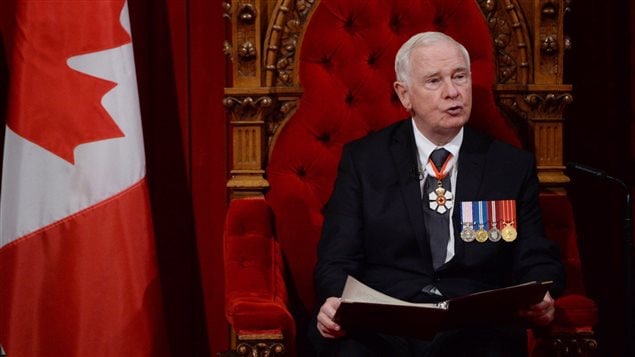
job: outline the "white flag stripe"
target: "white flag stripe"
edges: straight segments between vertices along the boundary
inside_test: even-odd
[[[118,193],[135,184],[145,176],[145,161],[132,45],[128,44],[121,47],[71,58],[67,63],[77,70],[118,84],[102,98],[102,104],[122,131],[125,137],[84,144],[75,149],[75,166],[17,135],[7,127],[5,139],[1,201],[0,206],[0,247],[12,241],[93,205]],[[130,34],[130,29],[126,3],[120,16],[122,24]]]

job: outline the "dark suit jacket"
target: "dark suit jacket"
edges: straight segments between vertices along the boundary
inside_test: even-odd
[[[423,201],[416,173],[417,161],[412,121],[408,119],[392,125],[383,130],[348,144],[344,147],[334,190],[326,209],[322,235],[318,248],[318,262],[314,271],[318,306],[328,297],[341,295],[346,277],[349,273],[373,288],[400,299],[422,302],[421,289],[432,283],[448,298],[522,282],[551,280],[555,282],[552,294],[557,295],[564,289],[564,272],[557,248],[545,237],[538,199],[539,187],[533,155],[465,128],[463,142],[460,150],[453,216],[455,256],[438,270],[434,272],[423,216]],[[460,201],[516,199],[518,238],[513,242],[463,242],[460,237]]]

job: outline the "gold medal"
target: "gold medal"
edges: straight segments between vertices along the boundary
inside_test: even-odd
[[[477,211],[474,213],[474,217],[479,228],[476,233],[476,241],[480,243],[486,242],[488,239],[488,234],[486,229],[485,231],[485,224],[487,224],[487,210],[486,201],[478,201],[474,203],[474,209]]]
[[[485,229],[481,227],[476,233],[476,241],[482,243],[487,241],[488,239],[488,233]]]
[[[517,232],[515,228],[513,227],[512,223],[506,223],[506,226],[503,228],[502,233],[502,238],[507,242],[511,242],[515,240],[517,236]]]
[[[516,212],[516,202],[513,200],[505,200],[501,202],[502,206],[502,222],[504,226],[501,231],[502,239],[507,242],[513,242],[517,237],[517,231],[515,226]]]

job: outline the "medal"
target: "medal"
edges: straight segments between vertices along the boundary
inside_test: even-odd
[[[475,201],[473,203],[476,213],[476,222],[479,228],[476,234],[476,241],[482,243],[488,241],[488,233],[485,229],[485,225],[487,221],[486,213],[487,215],[486,202],[484,201]]]
[[[476,241],[482,243],[487,241],[488,239],[488,233],[487,231],[483,229],[479,229],[476,233]]]
[[[442,215],[453,207],[453,195],[451,191],[444,188],[442,181],[447,175],[448,165],[452,157],[452,153],[448,153],[448,155],[440,170],[437,167],[434,163],[431,158],[428,160],[433,172],[433,176],[437,179],[437,188],[428,194],[429,204],[430,209]]]
[[[450,191],[443,188],[441,181],[438,181],[438,187],[433,191],[429,193],[429,207],[433,210],[440,214],[442,214],[452,208],[453,204],[453,195]]]
[[[496,207],[497,205],[497,201],[489,201],[488,204],[489,212],[489,216],[491,219],[491,223],[489,231],[489,237],[490,241],[494,242],[498,242],[501,238],[501,233],[497,225],[498,225],[497,218],[498,220]]]
[[[463,229],[460,234],[462,240],[466,242],[471,242],[475,240],[476,238],[476,233],[473,229],[470,224],[465,223],[463,226]]]
[[[462,230],[460,234],[461,239],[466,242],[473,242],[476,238],[476,233],[473,228],[473,223],[472,202],[461,202],[461,208]]]
[[[503,228],[502,233],[502,238],[507,242],[511,242],[515,240],[517,236],[517,233],[515,229],[511,224],[508,224]]]
[[[505,200],[501,201],[502,209],[502,219],[504,227],[501,232],[503,240],[510,242],[514,241],[517,237],[517,233],[515,225],[516,213],[516,204],[515,200]]]

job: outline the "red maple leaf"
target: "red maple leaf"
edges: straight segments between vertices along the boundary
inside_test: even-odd
[[[125,136],[101,104],[102,97],[117,84],[78,72],[68,66],[67,60],[71,57],[117,47],[131,42],[130,36],[121,25],[119,18],[125,0],[91,1],[65,0],[21,0],[17,6],[16,26],[11,69],[11,93],[7,125],[17,134],[74,165],[74,148],[85,143]]]

